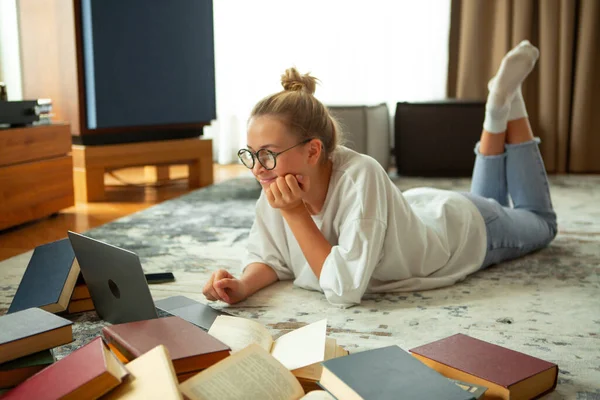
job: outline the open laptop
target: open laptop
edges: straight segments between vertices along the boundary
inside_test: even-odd
[[[77,259],[84,279],[89,289],[97,313],[103,320],[115,324],[151,319],[166,316],[176,315],[205,330],[209,329],[217,316],[229,314],[183,296],[174,296],[154,302],[139,258],[135,253],[68,230],[68,236]]]
[[[81,272],[88,288],[97,313],[102,320],[115,324],[159,318],[138,256],[132,252],[68,230],[68,236],[74,252],[80,266]]]

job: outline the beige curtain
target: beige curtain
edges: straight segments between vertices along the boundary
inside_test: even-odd
[[[524,84],[523,92],[534,133],[542,138],[541,149],[548,172],[562,172],[585,173],[600,172],[600,0],[452,0],[449,64],[448,73],[448,96],[458,98],[485,99],[487,95],[487,82],[495,73],[504,54],[523,39],[528,39],[540,49],[540,58],[537,66]]]

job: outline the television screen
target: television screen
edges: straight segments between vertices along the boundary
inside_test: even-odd
[[[87,129],[199,123],[207,123],[216,118],[213,24],[213,9],[211,0],[179,0],[175,1],[153,0],[81,0],[81,14]]]

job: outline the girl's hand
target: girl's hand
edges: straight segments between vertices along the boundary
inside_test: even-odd
[[[204,287],[203,289],[203,293],[208,300],[213,301],[219,300],[231,304],[239,302],[247,298],[248,295],[245,283],[240,280],[235,278],[227,271],[223,269],[219,269],[211,275],[211,277]]]
[[[289,210],[303,205],[303,198],[309,187],[309,181],[308,177],[289,174],[284,177],[278,177],[265,191],[269,204],[274,208],[282,210]]]

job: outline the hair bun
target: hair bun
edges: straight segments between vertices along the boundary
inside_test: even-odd
[[[310,94],[314,94],[316,89],[316,85],[317,79],[313,77],[308,73],[303,75],[299,73],[296,69],[292,67],[286,70],[284,74],[282,74],[281,79],[281,83],[285,91],[304,91]]]

